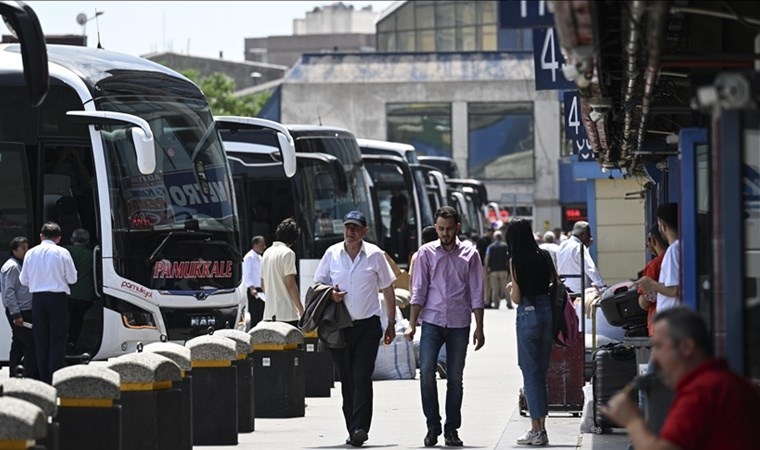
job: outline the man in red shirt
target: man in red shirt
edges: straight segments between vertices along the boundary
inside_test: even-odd
[[[662,235],[657,224],[651,228],[647,237],[646,246],[649,251],[656,257],[647,263],[641,275],[655,280],[659,279],[661,265],[668,247],[667,239]],[[652,337],[654,329],[653,324],[653,319],[656,312],[656,294],[653,292],[648,294],[642,289],[638,288],[639,298],[639,304],[641,308],[648,311],[647,320],[648,335]]]
[[[724,360],[712,358],[712,342],[705,323],[697,313],[682,307],[677,307],[659,312],[655,317],[652,356],[665,382],[674,387],[676,393],[658,437],[649,430],[641,413],[631,398],[628,388],[616,394],[602,411],[609,418],[627,428],[635,449],[657,450],[716,449],[749,450],[758,448],[757,428],[760,423],[760,396],[746,379],[730,371]]]

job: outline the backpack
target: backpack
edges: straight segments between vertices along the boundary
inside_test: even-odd
[[[548,262],[552,268],[553,280],[550,286],[550,297],[552,304],[552,323],[553,327],[552,332],[555,344],[560,347],[571,347],[575,345],[579,339],[580,335],[579,328],[579,320],[572,302],[564,284],[560,279],[558,275],[551,259]]]

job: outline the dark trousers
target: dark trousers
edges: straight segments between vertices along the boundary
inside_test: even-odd
[[[76,349],[78,342],[82,327],[84,315],[92,305],[92,301],[77,299],[68,297],[69,322],[68,337],[68,342]]]
[[[373,399],[372,374],[374,370],[379,345],[383,334],[379,317],[374,316],[370,318],[354,321],[354,326],[344,329],[346,347],[341,349],[331,349],[332,357],[340,375],[343,404],[342,408],[347,430],[350,437],[354,431],[359,429],[369,432],[372,417]]]
[[[9,365],[11,377],[13,376],[16,369],[19,365],[23,365],[24,371],[24,376],[28,378],[39,378],[37,366],[35,343],[34,339],[33,330],[25,327],[18,327],[13,324],[13,319],[6,307],[5,313],[10,325],[12,333],[12,339],[9,357]],[[32,310],[21,311],[22,318],[26,322],[33,323]]]
[[[250,326],[252,328],[257,324],[263,320],[263,317],[265,305],[263,301],[259,298],[254,297],[251,293],[249,289],[246,289],[247,296],[248,300],[248,308],[251,318]]]
[[[65,366],[65,354],[69,322],[67,297],[66,293],[42,292],[33,293],[33,309],[34,337],[36,346],[38,367],[41,381],[52,384],[52,374],[57,370]]]

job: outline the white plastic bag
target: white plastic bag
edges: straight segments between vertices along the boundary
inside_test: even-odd
[[[397,336],[391,344],[387,345],[381,343],[378,348],[378,352],[375,363],[375,369],[372,376],[372,380],[407,379],[411,379],[415,378],[416,372],[416,363],[414,353],[413,344],[402,336]]]
[[[594,424],[593,413],[594,404],[593,399],[593,389],[592,385],[587,383],[583,387],[584,404],[583,406],[580,424],[580,433],[591,433]]]

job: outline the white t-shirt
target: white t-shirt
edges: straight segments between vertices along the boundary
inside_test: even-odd
[[[285,276],[297,274],[295,252],[282,242],[276,241],[264,252],[261,262],[261,270],[266,292],[266,298],[263,316],[264,320],[270,320],[274,317],[278,321],[294,321],[299,319],[297,310],[292,302],[284,280]]]
[[[658,281],[667,287],[679,286],[680,274],[680,268],[679,264],[680,258],[680,241],[676,239],[667,249],[662,262]],[[681,306],[681,300],[677,297],[668,297],[659,293],[657,295],[656,310],[660,311],[677,306]]]
[[[253,250],[251,250],[244,256],[243,263],[243,275],[244,283],[246,288],[254,287],[261,288],[261,256]]]
[[[316,270],[314,282],[333,286],[338,285],[341,291],[346,291],[344,301],[352,320],[366,319],[375,316],[380,316],[380,305],[378,301],[378,291],[387,288],[395,281],[395,277],[385,258],[383,250],[371,243],[363,242],[362,247],[356,258],[352,261],[344,247],[344,242],[340,242],[327,249]]]

